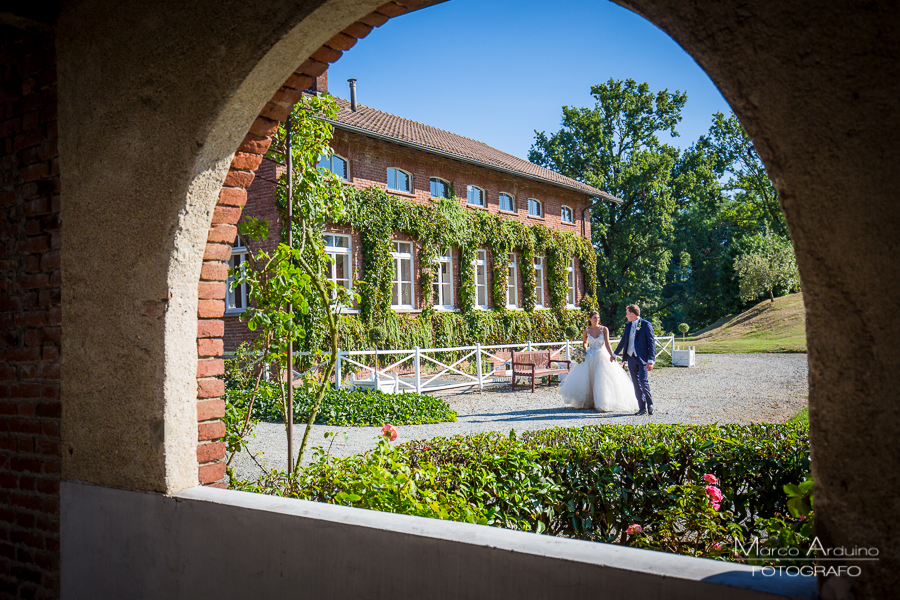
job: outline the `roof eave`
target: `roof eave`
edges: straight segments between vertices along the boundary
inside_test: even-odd
[[[416,149],[501,172],[571,190],[594,198],[599,197],[606,200],[622,204],[622,200],[598,189],[594,192],[550,180],[533,175],[453,153],[434,148],[430,146],[396,138],[388,135],[379,133],[360,127],[344,123],[333,119],[324,118],[322,119],[337,128]]]

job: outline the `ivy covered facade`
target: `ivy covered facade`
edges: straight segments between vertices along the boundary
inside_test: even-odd
[[[605,193],[469,139],[362,106],[352,111],[348,102],[337,99],[342,109],[334,120],[333,154],[319,164],[341,177],[347,186],[348,206],[346,222],[333,223],[324,231],[327,249],[332,258],[332,279],[358,294],[358,302],[343,308],[340,347],[348,350],[369,348],[366,331],[377,324],[387,331],[386,347],[429,347],[559,340],[568,325],[583,326],[586,311],[596,307],[596,259],[590,240],[590,204],[608,200]],[[249,194],[245,214],[277,223],[280,219],[271,182],[278,174],[264,162]],[[228,292],[224,349],[229,352],[251,336],[239,319],[242,301],[240,288]],[[319,347],[324,333],[317,325],[317,311],[314,307],[308,316],[306,347]],[[241,260],[242,243],[237,239],[231,265]]]

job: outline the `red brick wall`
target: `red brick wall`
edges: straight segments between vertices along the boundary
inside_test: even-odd
[[[374,186],[387,190],[387,168],[392,167],[402,169],[412,175],[412,194],[390,192],[418,203],[430,203],[430,178],[435,177],[450,182],[463,207],[470,211],[483,210],[528,224],[542,224],[553,229],[590,236],[590,217],[583,212],[591,200],[587,195],[548,184],[474,165],[336,128],[332,145],[336,153],[348,160],[348,178],[354,186],[362,189]],[[468,184],[484,189],[486,208],[469,206],[465,198]],[[536,198],[544,203],[544,218],[536,218],[527,214],[527,198]],[[516,214],[499,211],[499,196],[500,192],[512,195],[516,203]],[[488,305],[493,309],[492,280],[494,257],[488,251]],[[458,253],[454,253],[454,287],[455,305],[459,305],[458,297],[460,265]],[[583,278],[580,269],[576,269],[576,306],[583,295]],[[573,210],[574,224],[561,222],[561,208],[564,204]],[[517,254],[518,272],[518,305],[522,306],[521,256]],[[421,308],[420,269],[416,262],[416,304]],[[545,306],[549,306],[549,289],[547,285],[547,269],[545,263]],[[354,266],[355,278],[362,258]],[[262,194],[257,201],[266,201]],[[497,257],[505,263],[507,257]]]
[[[0,26],[0,136],[3,146],[0,187],[0,359],[0,594],[4,597],[53,598],[59,594],[60,375],[61,290],[60,265],[60,187],[57,140],[55,48],[52,37],[22,32]]]
[[[332,144],[336,153],[349,160],[348,177],[353,186],[363,189],[373,186],[386,189],[387,167],[399,168],[412,174],[413,191],[409,194],[390,192],[413,202],[426,203],[431,202],[430,177],[438,177],[450,182],[458,196],[466,196],[466,185],[475,185],[485,190],[486,208],[472,207],[462,198],[460,204],[470,210],[483,210],[529,224],[541,224],[554,229],[579,234],[584,230],[590,236],[590,219],[584,219],[584,209],[591,200],[585,194],[511,175],[358,134],[336,129]],[[279,232],[281,228],[280,216],[274,204],[274,179],[281,173],[272,162],[264,160],[247,192],[247,203],[242,214],[269,221],[271,232]],[[224,350],[231,353],[239,344],[251,341],[255,336],[237,316],[226,314],[224,320]],[[352,233],[353,277],[358,280],[362,277],[362,257],[358,232],[332,227],[329,231],[340,233]],[[416,244],[414,252],[414,285],[415,305],[419,311],[424,307],[421,285],[420,244]],[[459,306],[460,266],[458,251],[454,251],[453,282],[454,305]],[[499,196],[501,192],[511,194],[516,201],[516,214],[499,211]],[[535,198],[543,202],[545,218],[536,218],[527,214],[527,198]],[[488,250],[488,306],[494,308],[492,290],[494,257]],[[518,306],[522,307],[522,256],[517,252],[518,279]],[[580,268],[576,268],[576,306],[583,295],[583,278]],[[265,244],[249,244],[252,249],[261,247],[271,252],[280,237],[273,234]],[[574,224],[561,222],[561,208],[564,204],[573,210]],[[545,260],[544,276],[544,305],[549,308],[548,270]],[[410,240],[409,236],[398,232],[393,239]],[[506,262],[506,257],[497,257],[501,261]]]
[[[349,160],[348,176],[353,185],[359,188],[374,186],[387,190],[387,167],[399,168],[412,174],[412,194],[391,193],[424,203],[430,202],[430,178],[435,177],[449,181],[463,205],[471,210],[485,210],[469,206],[465,201],[467,185],[474,185],[485,190],[487,211],[499,215],[499,194],[503,192],[512,195],[516,202],[516,214],[501,213],[505,216],[530,224],[540,223],[554,229],[590,236],[590,219],[584,220],[583,210],[590,201],[586,194],[459,161],[336,128],[332,145],[337,154]],[[544,203],[544,219],[529,216],[527,212],[527,198],[536,198]],[[574,225],[561,222],[561,205],[566,205],[573,209]]]

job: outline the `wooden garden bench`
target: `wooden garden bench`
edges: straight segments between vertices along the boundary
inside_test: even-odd
[[[535,379],[568,373],[571,367],[571,361],[563,359],[551,359],[551,351],[536,351],[512,352],[511,366],[512,374],[512,387],[515,391],[517,377],[529,377],[531,381],[531,392],[535,392]],[[567,368],[551,367],[552,363],[565,363]]]

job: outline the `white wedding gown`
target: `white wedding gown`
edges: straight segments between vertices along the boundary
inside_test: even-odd
[[[589,347],[583,362],[575,364],[559,388],[559,392],[566,404],[578,409],[593,408],[600,412],[634,413],[639,409],[633,386],[629,377],[618,363],[610,361],[610,355],[605,346],[603,337],[596,338],[588,334],[587,339]]]

